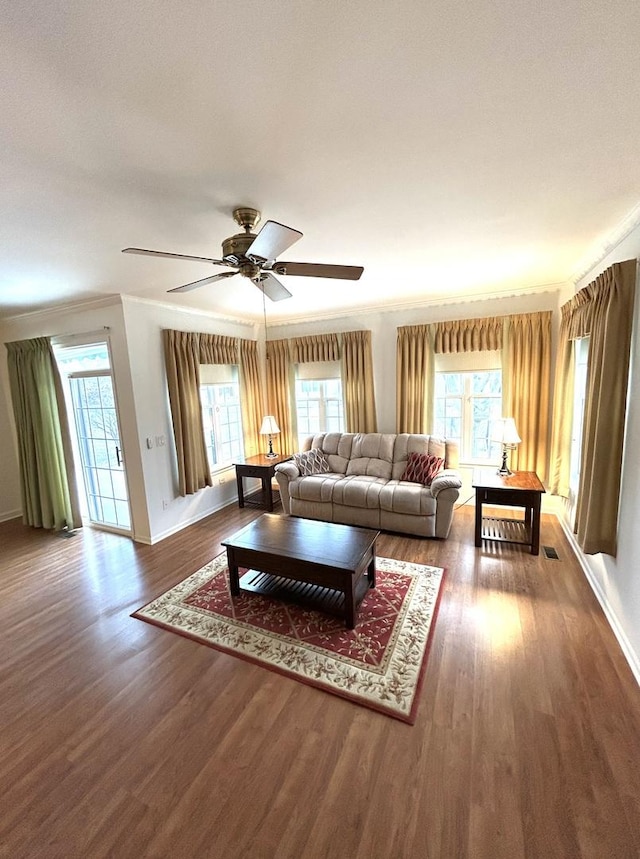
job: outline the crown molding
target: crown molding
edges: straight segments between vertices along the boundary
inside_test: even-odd
[[[237,316],[227,315],[214,311],[210,311],[178,305],[172,303],[168,301],[161,301],[128,294],[122,294],[123,304],[140,304],[158,307],[174,312],[203,317],[209,319],[213,319],[239,325],[248,326],[254,326],[261,323],[261,318],[251,319]]]
[[[601,242],[595,244],[588,253],[577,265],[570,279],[574,286],[594,269],[620,244],[640,225],[640,203],[638,203]]]
[[[0,325],[20,321],[26,321],[37,320],[41,318],[49,318],[75,312],[111,306],[121,304],[121,295],[117,293],[113,293],[103,297],[74,302],[53,305],[2,317],[0,319]]]
[[[520,289],[512,288],[484,293],[480,296],[476,295],[462,294],[450,297],[439,295],[432,298],[419,297],[408,301],[372,304],[367,307],[347,307],[328,313],[313,313],[312,318],[308,315],[302,316],[277,318],[270,317],[268,323],[269,327],[274,326],[285,327],[291,325],[298,325],[306,322],[325,321],[340,319],[346,316],[353,317],[369,315],[373,313],[380,313],[399,312],[421,308],[480,303],[497,299],[514,298],[522,296],[558,292],[567,286],[566,282],[553,282],[545,284],[533,285]]]

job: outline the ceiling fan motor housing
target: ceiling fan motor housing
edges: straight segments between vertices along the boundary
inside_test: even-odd
[[[249,232],[236,234],[226,239],[222,242],[223,260],[237,266],[246,261],[246,252],[256,238],[255,234]]]

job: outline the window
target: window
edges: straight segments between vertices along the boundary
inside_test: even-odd
[[[206,450],[211,470],[220,470],[228,466],[235,460],[243,456],[243,439],[240,396],[237,367],[228,365],[201,365],[201,400]]]
[[[491,442],[491,429],[492,421],[502,416],[502,373],[500,369],[457,372],[435,372],[434,433],[458,442],[461,461],[478,463],[498,461],[500,456],[500,445]]]
[[[296,413],[299,445],[307,436],[321,432],[344,432],[344,413],[339,362],[314,362],[297,365],[295,387]]]
[[[586,391],[589,345],[589,337],[574,341],[574,354],[575,358],[573,415],[570,458],[570,487],[573,498],[578,495],[582,451],[582,436]]]

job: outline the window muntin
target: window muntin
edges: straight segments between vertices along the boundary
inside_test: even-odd
[[[342,394],[342,384],[340,378],[315,379],[303,379],[297,378],[295,384],[295,391],[297,426],[300,445],[305,437],[322,432],[344,432],[344,412]]]
[[[502,415],[502,373],[500,369],[459,372],[435,372],[434,433],[458,443],[461,462],[478,463],[487,463],[498,460],[500,456],[499,446],[491,441],[491,422]]]

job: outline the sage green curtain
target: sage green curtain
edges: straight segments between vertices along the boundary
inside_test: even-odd
[[[168,387],[178,467],[178,489],[181,496],[192,494],[212,483],[205,442],[200,395],[200,346],[198,333],[162,330]]]
[[[371,330],[358,330],[344,333],[342,337],[342,371],[343,393],[345,405],[346,431],[351,432],[377,432],[377,422],[372,359]]]
[[[17,433],[23,517],[23,522],[31,526],[57,530],[80,527],[81,521],[72,457],[70,453],[69,435],[60,379],[49,338],[36,338],[29,340],[7,343],[10,388]]]
[[[432,429],[434,378],[434,366],[432,338],[429,325],[414,325],[397,328],[396,386],[396,433],[430,433]]]

